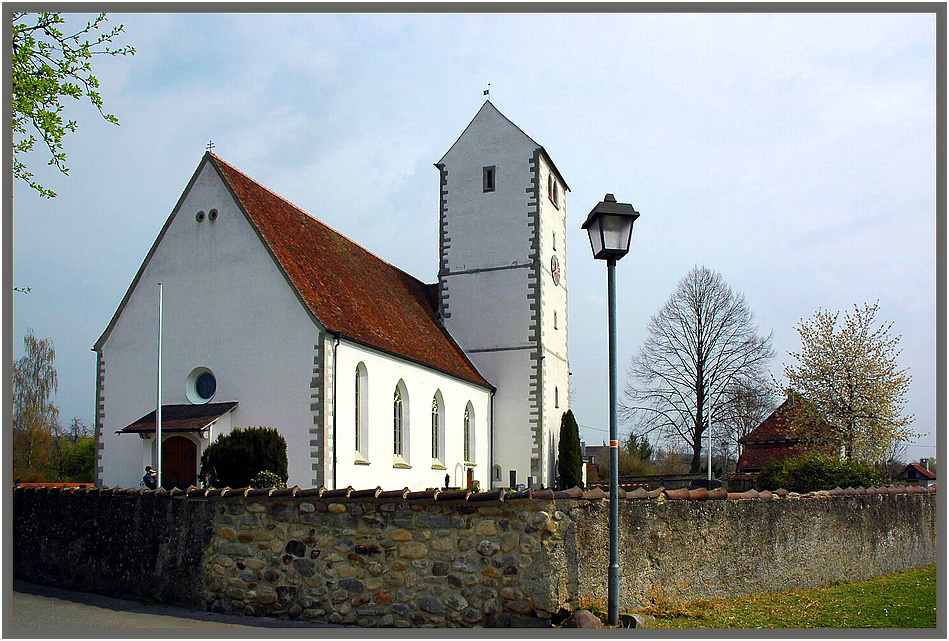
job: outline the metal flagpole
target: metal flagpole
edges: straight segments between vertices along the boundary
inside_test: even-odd
[[[712,447],[712,409],[713,405],[710,398],[709,404],[708,419],[708,443],[707,466],[707,489],[711,489],[710,485],[712,473],[711,467]]]
[[[161,467],[161,417],[162,403],[161,390],[162,368],[161,362],[162,346],[162,283],[159,282],[158,327],[157,373],[157,395],[156,418],[156,429],[157,451],[156,456],[157,460],[154,465],[158,480],[158,486],[161,487],[162,472]]]

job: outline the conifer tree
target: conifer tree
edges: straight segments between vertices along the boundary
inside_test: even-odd
[[[560,431],[557,467],[562,489],[582,486],[582,460],[578,425],[571,410],[567,410],[562,417]]]

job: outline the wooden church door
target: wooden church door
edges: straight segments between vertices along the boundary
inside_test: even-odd
[[[194,442],[182,436],[175,436],[163,441],[162,446],[162,488],[169,489],[176,487],[184,489],[197,483],[197,447]]]

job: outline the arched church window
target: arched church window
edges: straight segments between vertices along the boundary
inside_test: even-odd
[[[555,389],[555,408],[559,408],[559,390],[556,386]]]
[[[404,434],[403,413],[403,401],[401,393],[397,385],[394,394],[393,406],[394,412],[394,456],[403,457],[403,438]]]
[[[463,452],[465,463],[474,463],[474,447],[473,420],[473,409],[469,401],[464,413],[463,438]]]
[[[360,431],[360,415],[361,411],[360,386],[360,376],[358,365],[355,372],[355,419],[354,423],[355,443],[355,449],[357,453],[361,450]]]
[[[439,423],[439,409],[437,396],[433,396],[431,413],[432,431],[432,456],[433,460],[440,460],[439,440],[440,436]]]
[[[354,388],[354,443],[357,459],[366,459],[368,452],[368,411],[366,406],[368,398],[367,386],[368,380],[366,366],[361,362],[355,367]]]

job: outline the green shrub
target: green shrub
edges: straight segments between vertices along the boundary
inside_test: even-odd
[[[250,481],[250,487],[255,488],[268,488],[272,487],[278,489],[282,489],[286,488],[286,482],[275,473],[268,470],[265,470],[257,473]]]
[[[288,477],[288,462],[286,441],[275,429],[262,427],[250,427],[246,428],[236,428],[229,433],[220,435],[215,441],[205,449],[201,459],[202,466],[210,462],[217,472],[218,486],[235,488],[248,487],[253,477],[263,470],[271,471],[285,484]]]
[[[800,493],[851,487],[869,487],[886,483],[885,475],[871,466],[855,461],[844,461],[825,455],[806,455],[790,458],[769,464],[757,475],[756,488],[763,490],[775,490],[781,488]]]

